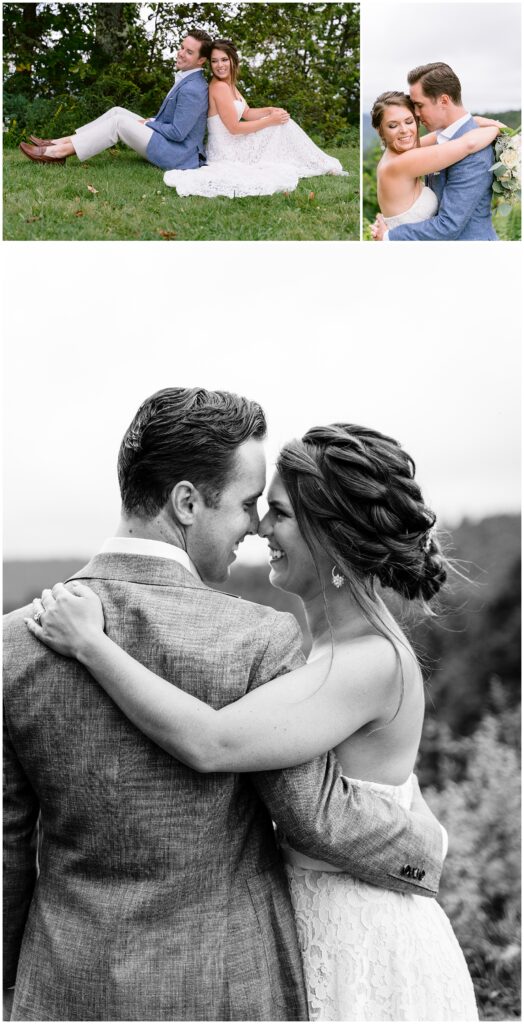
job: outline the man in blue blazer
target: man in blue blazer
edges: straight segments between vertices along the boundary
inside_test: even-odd
[[[208,106],[208,85],[203,73],[203,67],[211,52],[212,39],[205,31],[194,30],[183,40],[177,56],[175,82],[154,118],[145,118],[124,108],[114,107],[95,120],[77,129],[74,135],[57,140],[31,138],[33,145],[22,143],[20,148],[28,158],[38,162],[64,162],[66,157],[75,154],[82,161],[86,160],[121,141],[132,148],[151,163],[165,170],[196,168],[205,161],[204,143]]]
[[[493,148],[489,146],[472,154],[434,175],[430,175],[427,183],[438,196],[439,206],[436,217],[412,224],[402,224],[385,233],[382,240],[399,241],[498,240],[491,221],[492,173],[490,169],[494,162]],[[438,62],[414,68],[408,75],[411,98],[422,123],[428,131],[437,133],[437,144],[460,136],[478,126],[462,104],[460,80],[447,64]]]

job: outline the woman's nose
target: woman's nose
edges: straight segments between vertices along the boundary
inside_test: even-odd
[[[272,533],[272,529],[269,512],[259,521],[258,534],[261,537],[266,538]]]

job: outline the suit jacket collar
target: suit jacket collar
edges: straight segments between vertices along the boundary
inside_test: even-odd
[[[209,591],[210,589],[204,582],[196,578],[178,562],[153,556],[146,556],[107,552],[95,555],[86,566],[73,575],[71,579],[87,580],[92,579],[108,580],[158,586],[179,587]]]

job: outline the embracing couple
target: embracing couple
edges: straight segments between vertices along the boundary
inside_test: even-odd
[[[59,584],[7,618],[5,637],[6,790],[5,809],[6,985],[14,988],[13,1020],[477,1020],[472,984],[450,923],[435,900],[447,838],[422,798],[413,772],[424,714],[424,687],[415,652],[376,590],[377,583],[409,600],[431,601],[446,580],[446,565],[435,530],[435,515],[424,502],[411,458],[396,441],[374,430],[341,422],[313,429],[282,447],[268,494],[268,512],[260,521],[256,504],[265,487],[265,414],[257,403],[227,392],[169,387],[144,401],[123,437],[117,462],[123,513],[116,533],[67,585]],[[269,543],[270,583],[303,599],[312,646],[306,663],[295,618],[210,588],[226,580],[240,542],[256,532]]]
[[[408,75],[409,95],[399,92],[386,92],[377,98],[371,113],[372,124],[382,139],[384,153],[377,167],[377,197],[381,212],[372,228],[373,240],[407,241],[498,240],[491,219],[491,210],[494,155],[492,145],[502,125],[497,121],[481,117],[472,117],[463,106],[460,80],[447,64],[439,62],[416,67]],[[419,122],[429,131],[424,137],[419,137]]]
[[[177,56],[175,82],[154,118],[145,118],[124,108],[114,107],[93,121],[77,129],[74,135],[58,139],[44,139],[30,135],[31,143],[20,143],[20,150],[35,162],[64,163],[67,157],[75,155],[81,160],[86,160],[121,141],[153,164],[167,171],[163,180],[181,195],[198,195],[211,198],[219,195],[233,197],[271,194],[296,188],[299,178],[327,174],[344,175],[340,161],[324,153],[289,116],[285,109],[273,107],[250,108],[237,87],[239,60],[235,46],[228,40],[213,41],[206,31],[194,29],[183,40]],[[209,87],[203,68],[210,59],[211,79]],[[206,149],[204,143],[206,125],[208,134]]]

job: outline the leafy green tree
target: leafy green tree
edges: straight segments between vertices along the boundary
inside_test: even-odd
[[[174,54],[182,37],[194,27],[206,28],[213,37],[232,38],[241,56],[241,87],[250,105],[283,105],[319,143],[339,145],[349,142],[349,125],[358,128],[359,100],[359,4],[166,3],[39,3],[4,5],[5,45],[5,76],[7,141],[17,142],[26,129],[64,134],[110,105],[120,104],[152,116],[173,79]]]

